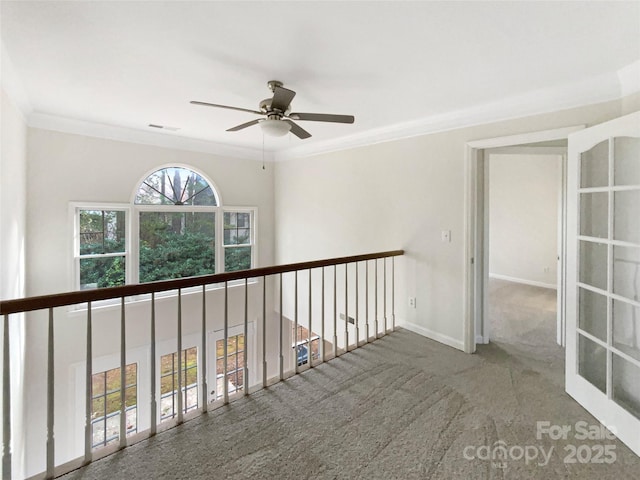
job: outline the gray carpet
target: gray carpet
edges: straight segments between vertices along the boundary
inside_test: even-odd
[[[552,342],[537,346],[545,321],[530,321],[528,332],[521,321],[501,326],[503,334],[492,345],[480,346],[476,355],[467,355],[410,332],[402,330],[306,372],[188,422],[63,477],[67,479],[361,479],[547,479],[564,478],[634,480],[640,477],[640,459],[618,441],[577,441],[570,435],[567,440],[536,439],[536,420],[571,426],[582,419],[593,425],[598,423],[563,391],[563,351]],[[614,463],[564,463],[567,444],[590,446],[611,444],[616,457]],[[464,458],[479,453],[478,447],[493,446],[501,440],[513,454],[505,462]],[[529,447],[548,451],[553,448],[548,465],[537,465],[541,458],[526,462],[513,447]],[[517,308],[521,301],[502,309],[502,314],[525,315]],[[510,339],[507,334],[509,327],[518,331]]]

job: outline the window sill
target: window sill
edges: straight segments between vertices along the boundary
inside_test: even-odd
[[[106,300],[92,303],[92,311],[98,310],[102,311],[112,309],[120,308],[121,304],[121,299],[117,298],[116,299]],[[125,297],[125,305],[150,303],[151,299],[151,294],[146,294],[133,297]],[[160,292],[155,294],[155,301],[178,298],[178,294],[176,290]],[[69,314],[78,314],[86,313],[88,309],[86,302],[81,304],[73,305],[69,307]],[[202,287],[192,287],[187,289],[183,289],[181,293],[181,297],[196,295],[202,293]],[[205,287],[205,292],[214,292],[224,290],[224,284],[212,284]],[[238,280],[228,283],[228,288],[232,289],[244,287],[244,281]],[[262,280],[258,278],[252,278],[247,281],[247,286],[259,284]]]

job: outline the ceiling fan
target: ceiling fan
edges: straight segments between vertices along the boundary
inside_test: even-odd
[[[274,97],[262,100],[259,104],[260,111],[198,101],[190,101],[191,104],[236,110],[261,115],[267,118],[253,120],[231,128],[226,131],[238,131],[254,125],[259,124],[265,134],[272,136],[285,136],[289,131],[301,139],[308,139],[312,135],[297,124],[292,120],[344,123],[350,124],[354,123],[354,116],[348,115],[323,114],[315,113],[291,113],[291,102],[297,93],[283,87],[283,83],[273,79],[267,83]]]

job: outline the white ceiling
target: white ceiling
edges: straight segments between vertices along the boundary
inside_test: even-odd
[[[525,95],[579,84],[587,79],[616,79],[616,72],[640,59],[640,2],[331,2],[239,2],[168,1],[164,2],[67,1],[1,1],[0,32],[3,44],[35,115],[46,114],[69,119],[150,131],[149,123],[180,127],[177,133],[161,133],[261,150],[263,138],[258,126],[234,133],[224,130],[258,117],[248,113],[193,106],[190,99],[256,109],[260,100],[270,96],[266,81],[279,79],[298,94],[292,104],[294,111],[356,115],[355,125],[300,122],[314,137],[304,141],[292,136],[267,139],[267,150],[280,150],[338,140],[408,122],[420,121]]]

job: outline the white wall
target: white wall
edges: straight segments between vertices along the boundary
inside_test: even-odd
[[[26,203],[27,139],[27,125],[22,115],[2,88],[0,119],[1,128],[0,141],[0,300],[18,298],[25,295],[25,252],[27,208]],[[23,473],[22,467],[23,463],[22,455],[24,442],[22,415],[23,391],[24,319],[22,315],[13,315],[10,320],[11,375],[12,390],[13,448],[15,453],[13,460],[13,470],[18,479]]]
[[[558,211],[561,165],[561,157],[557,155],[521,155],[491,154],[489,158],[489,187],[490,275],[515,281],[553,287],[557,285],[557,255]]]
[[[1,142],[0,167],[0,299],[21,298],[25,292],[25,259],[26,211],[27,129],[26,123],[22,115],[2,89],[1,106]]]
[[[466,143],[470,141],[581,124],[596,124],[621,115],[623,111],[621,100],[492,124],[415,137],[369,146],[276,163],[275,182],[276,240],[276,259],[278,263],[403,248],[407,254],[397,262],[396,313],[399,322],[419,332],[460,349],[463,349],[463,303],[464,293],[465,153]],[[441,230],[451,230],[451,242],[441,242]],[[408,307],[408,296],[417,297],[416,309]]]

